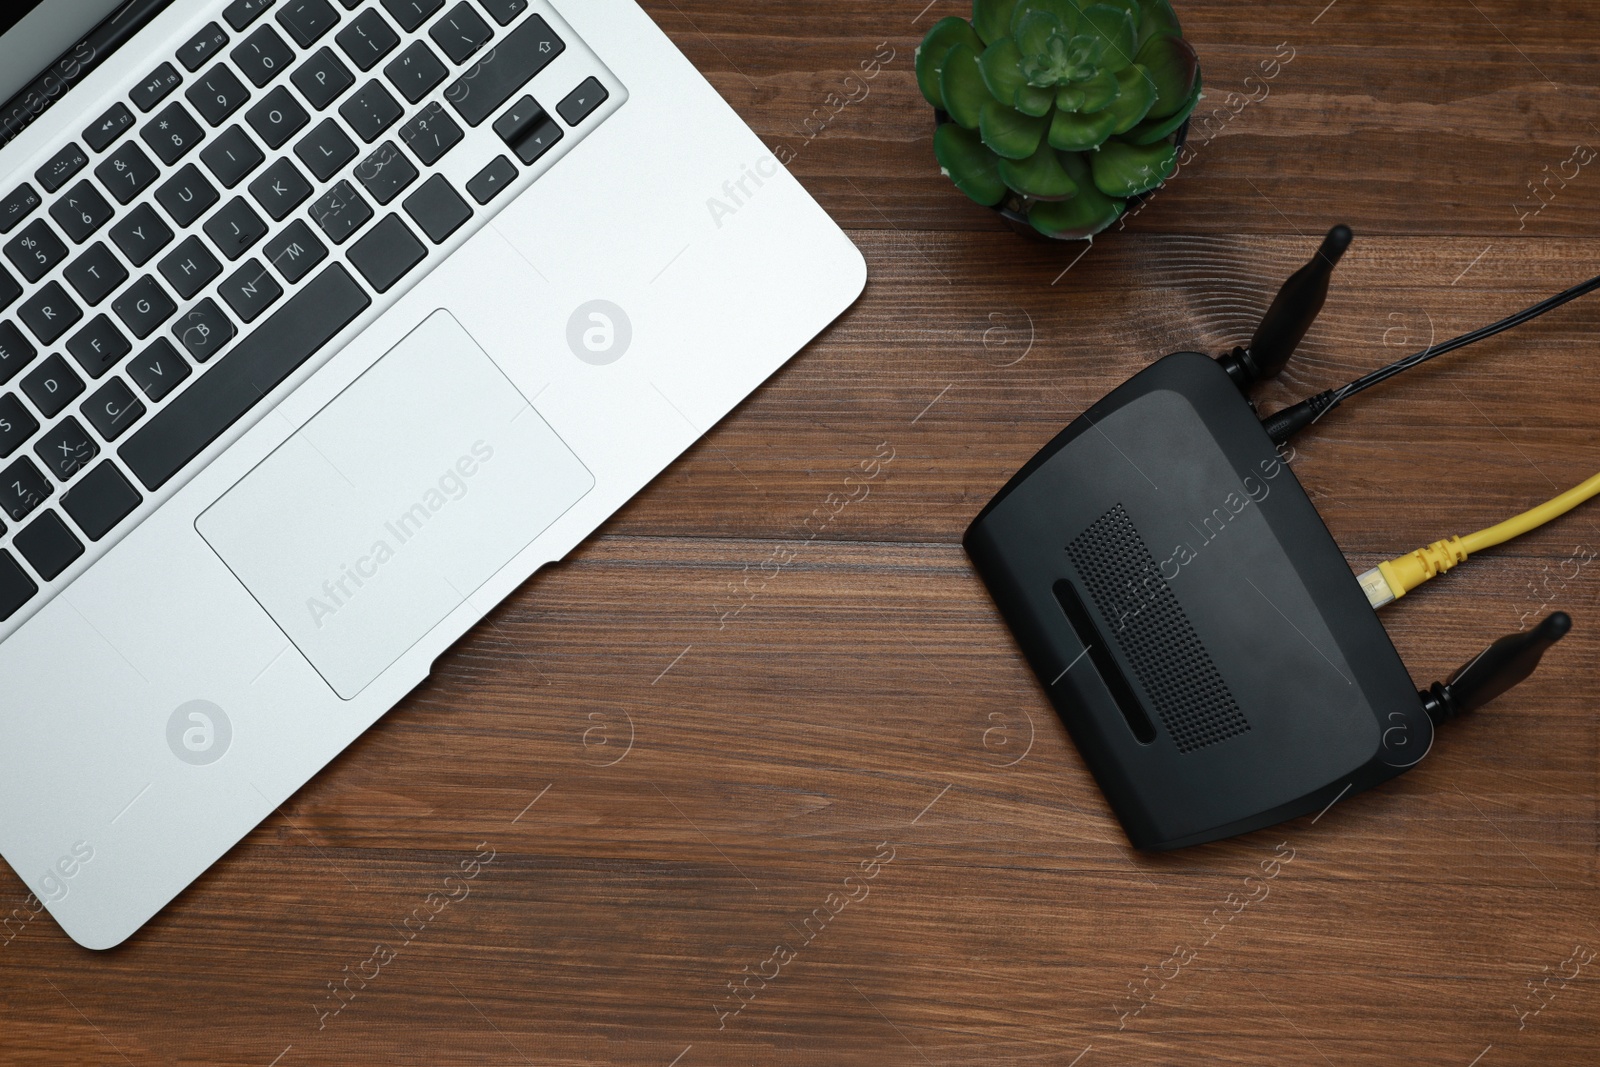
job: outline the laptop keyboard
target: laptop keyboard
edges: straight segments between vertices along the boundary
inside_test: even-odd
[[[141,508],[322,350],[357,317],[389,302],[446,255],[438,246],[478,227],[562,140],[570,144],[601,120],[613,92],[582,63],[559,66],[532,96],[531,82],[578,41],[521,0],[234,0],[149,72],[0,202],[0,624],[43,600],[70,570],[135,522]],[[570,66],[569,84],[550,84]]]

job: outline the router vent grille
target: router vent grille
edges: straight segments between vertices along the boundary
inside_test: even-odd
[[[1179,752],[1191,752],[1248,731],[1250,726],[1124,508],[1119,504],[1104,514],[1066,547],[1105,623],[1106,632],[1116,638]]]

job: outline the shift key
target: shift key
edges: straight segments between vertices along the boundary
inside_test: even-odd
[[[479,125],[565,50],[565,45],[540,15],[534,15],[528,18],[445,90],[445,97],[468,124],[475,127]]]

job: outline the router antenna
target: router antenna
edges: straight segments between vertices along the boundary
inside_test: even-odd
[[[1340,223],[1330,229],[1317,253],[1282,285],[1247,347],[1235,349],[1220,361],[1241,390],[1258,381],[1275,377],[1280,373],[1315,320],[1325,302],[1333,270],[1351,243],[1352,230]]]
[[[1533,629],[1501,638],[1452,675],[1448,683],[1434,683],[1430,689],[1419,692],[1425,709],[1436,725],[1476,710],[1515,686],[1532,674],[1546,651],[1569,632],[1571,625],[1571,618],[1565,612],[1554,612]]]

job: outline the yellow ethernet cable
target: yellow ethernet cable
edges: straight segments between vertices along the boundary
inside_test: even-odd
[[[1452,537],[1438,541],[1400,557],[1384,562],[1360,575],[1358,580],[1374,609],[1385,606],[1439,574],[1449,570],[1479,551],[1505,543],[1547,523],[1600,494],[1600,474],[1596,474],[1576,487],[1511,519],[1463,537]]]

